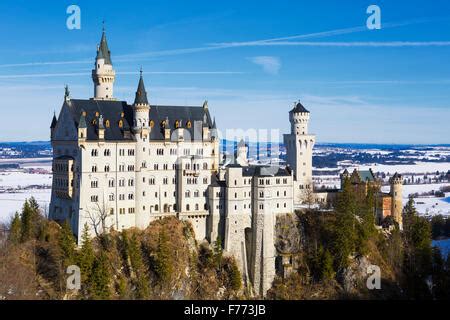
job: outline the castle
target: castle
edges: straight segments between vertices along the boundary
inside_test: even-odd
[[[247,159],[247,147],[243,141],[238,144],[236,162],[228,164],[221,163],[217,127],[206,102],[199,106],[154,105],[150,103],[141,72],[133,104],[113,98],[115,74],[106,36],[103,30],[92,73],[95,97],[88,99],[73,99],[66,86],[63,105],[58,117],[54,116],[51,125],[51,141],[53,149],[53,180],[49,218],[58,221],[69,221],[78,242],[86,224],[92,236],[112,229],[121,230],[133,227],[146,228],[151,221],[169,216],[174,216],[191,222],[197,239],[213,242],[219,237],[223,240],[224,250],[235,257],[245,282],[256,295],[263,296],[270,287],[275,275],[275,224],[277,216],[292,213],[305,202],[305,198],[313,192],[312,173],[312,152],[316,137],[308,132],[310,113],[299,101],[289,113],[291,132],[283,136],[287,152],[287,166],[250,166]],[[316,201],[328,201],[334,195],[330,192],[315,193]]]

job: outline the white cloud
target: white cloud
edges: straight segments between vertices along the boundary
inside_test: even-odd
[[[256,56],[249,59],[249,60],[255,64],[260,65],[266,73],[274,75],[278,74],[279,71],[281,67],[281,62],[279,58],[278,57],[270,56]]]

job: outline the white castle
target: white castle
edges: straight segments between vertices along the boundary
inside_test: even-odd
[[[275,217],[295,212],[294,207],[301,203],[306,192],[312,189],[312,151],[316,137],[308,133],[309,112],[298,102],[290,112],[291,133],[284,136],[288,167],[252,166],[247,163],[247,147],[242,140],[237,149],[237,161],[232,164],[221,164],[218,134],[215,121],[211,117],[207,102],[200,106],[174,106],[152,105],[149,101],[141,70],[134,103],[130,105],[125,101],[115,100],[113,93],[115,74],[104,30],[92,72],[94,87],[94,97],[90,99],[72,99],[66,86],[64,101],[58,117],[54,116],[51,126],[51,141],[53,149],[53,182],[49,218],[59,221],[68,220],[79,242],[85,224],[89,227],[92,236],[111,229],[121,230],[133,227],[146,228],[151,221],[169,216],[174,216],[191,222],[198,240],[213,242],[220,236],[226,253],[234,255],[247,285],[258,295],[263,296],[270,287],[275,275]]]

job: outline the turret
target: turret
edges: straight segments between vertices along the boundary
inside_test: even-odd
[[[133,104],[134,119],[133,122],[133,133],[141,133],[145,136],[148,136],[149,126],[149,115],[150,107],[148,102],[147,93],[145,87],[142,72],[142,68],[140,71],[140,77],[137,89],[135,96],[135,100]]]
[[[402,192],[403,180],[401,175],[396,172],[392,177],[390,180],[390,192],[392,199],[392,205],[391,212],[394,219],[399,225],[400,230],[404,229],[403,228],[402,219],[402,210],[403,206],[402,199]]]
[[[290,121],[291,125],[291,133],[295,134],[296,135],[304,135],[308,134],[308,124],[310,116],[310,113],[299,101],[294,104],[294,108],[290,111],[289,116]]]
[[[210,131],[207,114],[208,108],[208,103],[206,100],[203,105],[204,112],[202,126],[202,130],[203,140],[206,141],[211,140]]]
[[[106,36],[104,28],[103,29],[102,36],[99,44],[97,48],[97,53],[95,61],[95,66],[92,72],[92,77],[94,84],[94,99],[98,99],[107,100],[113,99],[113,87],[115,79],[115,72],[112,66],[110,51],[107,43]]]

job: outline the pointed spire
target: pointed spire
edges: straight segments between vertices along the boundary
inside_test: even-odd
[[[216,129],[217,128],[216,123],[215,117],[214,116],[212,127],[212,129]]]
[[[106,61],[103,63],[107,64],[112,65],[111,57],[110,55],[110,51],[108,47],[105,30],[104,25],[103,24],[102,31],[102,35],[99,46],[99,49],[97,53],[97,58],[101,57]]]
[[[142,72],[142,68],[141,66],[140,73],[140,77],[137,90],[136,92],[134,104],[143,104],[148,105],[147,92],[146,93],[143,77]]]
[[[54,115],[51,123],[51,127],[49,128],[54,129],[56,127],[57,121],[56,115],[54,111]]]
[[[203,104],[203,108],[206,109],[208,109],[208,100],[205,100]]]

